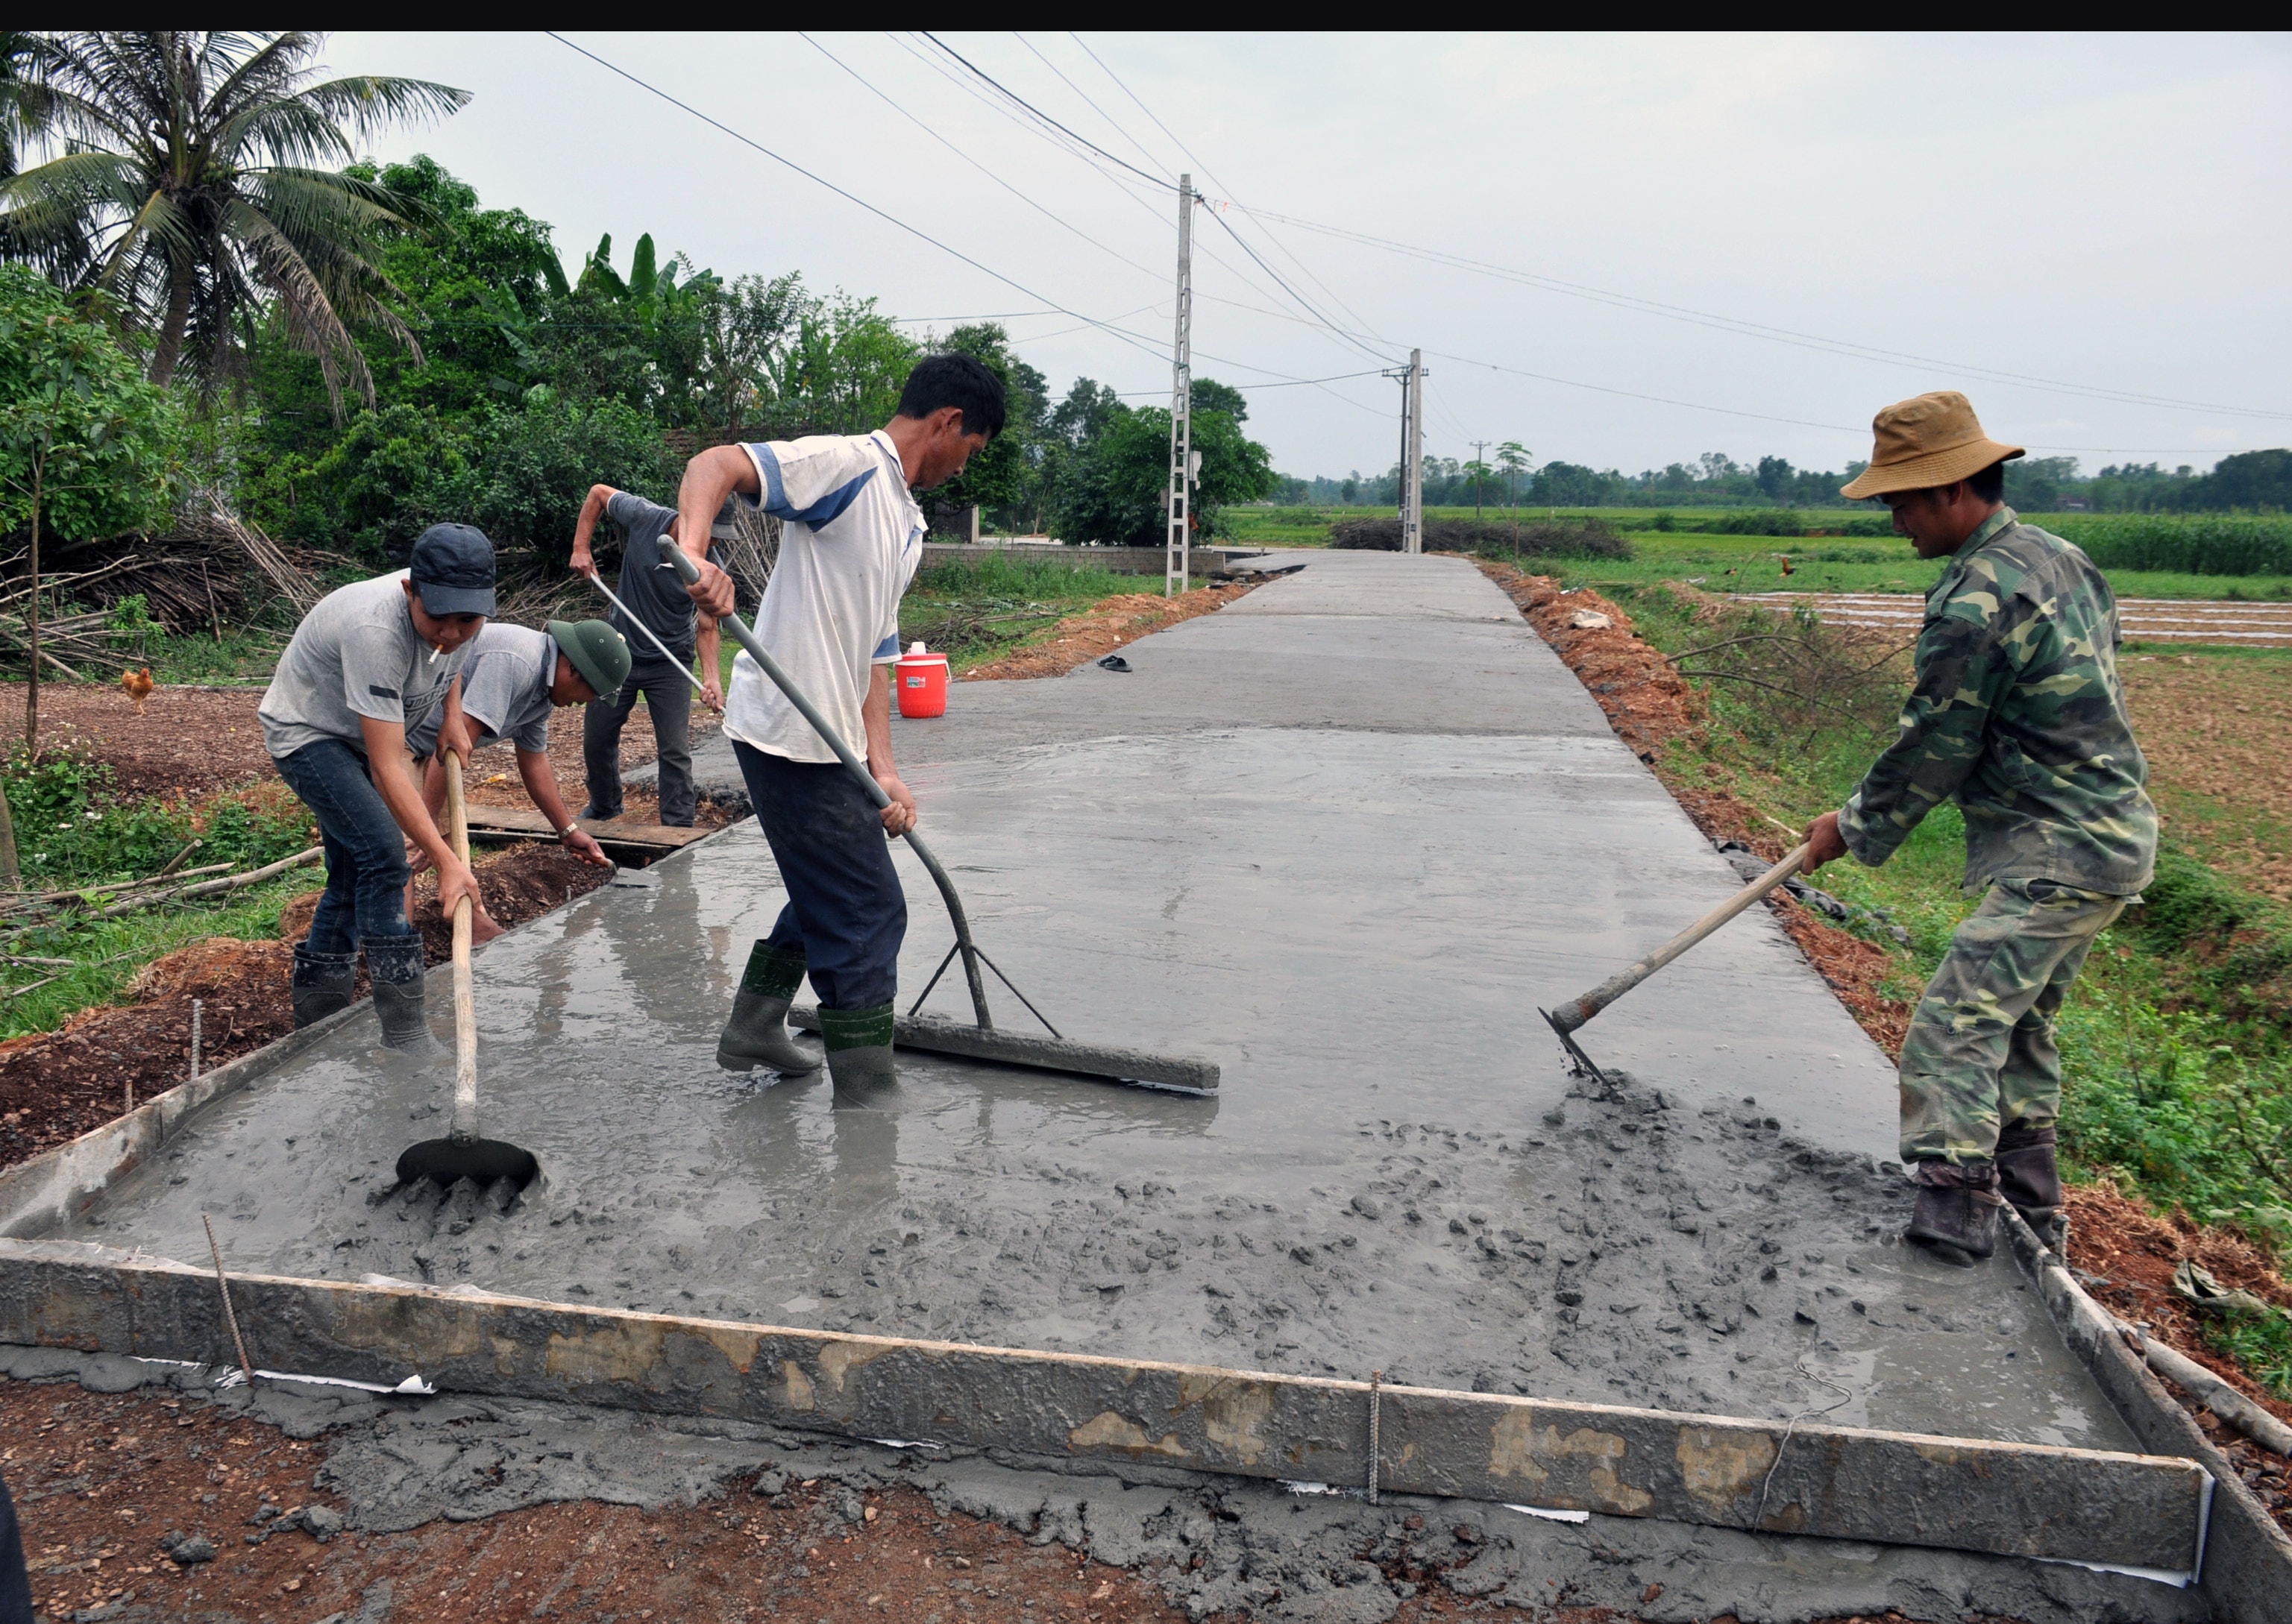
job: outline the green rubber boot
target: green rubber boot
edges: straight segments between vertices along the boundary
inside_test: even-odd
[[[819,1056],[798,1045],[784,1019],[794,994],[805,972],[803,955],[777,951],[760,939],[755,943],[717,1051],[718,1065],[725,1069],[746,1073],[761,1065],[783,1075],[814,1071],[821,1064]]]
[[[861,1010],[820,1009],[821,1032],[835,1095],[838,1103],[868,1104],[897,1084],[897,1073],[892,1048],[894,1008],[888,1004]]]

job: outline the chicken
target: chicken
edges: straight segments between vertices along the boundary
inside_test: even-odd
[[[142,716],[145,701],[156,685],[147,665],[138,670],[130,670],[124,672],[121,679],[123,687],[133,700],[138,717]]]
[[[1787,578],[1794,573],[1794,564],[1791,559],[1787,555],[1782,557],[1780,566],[1780,574]]]

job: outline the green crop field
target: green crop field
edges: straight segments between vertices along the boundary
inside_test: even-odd
[[[1630,559],[1521,558],[1522,567],[1561,577],[1568,586],[1642,587],[1679,580],[1715,591],[1793,591],[1924,593],[1937,578],[1941,565],[1918,559],[1906,539],[1869,536],[1708,535],[1689,527],[1741,514],[1737,509],[1670,510],[1672,530],[1653,529],[1659,509],[1521,510],[1521,520],[1554,517],[1598,519],[1624,532],[1634,551]],[[2106,573],[2119,597],[2232,600],[2292,599],[2292,575],[2225,575],[2110,567]],[[1228,509],[1223,517],[1236,541],[1260,546],[1323,544],[1333,519],[1384,515],[1384,509],[1355,508]],[[1792,515],[1811,531],[1869,522],[1868,511],[1798,510]],[[2118,522],[2111,516],[2031,514],[2030,520],[2072,537],[2084,527]],[[1428,508],[1427,519],[1471,519],[1472,508]],[[1507,511],[1493,507],[1483,511],[1483,520],[1502,524]],[[1781,570],[1787,558],[1793,567],[1789,576]]]
[[[1703,535],[1626,531],[1634,555],[1630,559],[1576,559],[1521,561],[1536,573],[1559,575],[1569,586],[1643,586],[1673,581],[1691,583],[1711,591],[1791,591],[1925,593],[1940,575],[1941,562],[1919,559],[1907,541]],[[2252,600],[2292,599],[2292,575],[2228,576],[2113,568],[2105,572],[2119,598]],[[1785,558],[1794,566],[1788,578],[1781,573]]]

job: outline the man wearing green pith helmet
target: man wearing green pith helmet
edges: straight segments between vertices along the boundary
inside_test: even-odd
[[[473,736],[472,750],[510,741],[527,793],[571,854],[595,866],[610,866],[610,860],[566,809],[547,752],[550,718],[559,705],[592,703],[601,694],[616,694],[629,673],[633,655],[621,635],[600,619],[575,623],[550,620],[545,631],[503,623],[488,623],[472,641],[462,673],[461,708]],[[424,797],[433,822],[440,816],[447,792],[444,773],[436,759],[443,708],[434,709],[406,736],[408,750],[424,767]],[[479,911],[474,939],[488,940],[501,929]]]
[[[1883,864],[1932,808],[1952,799],[1964,809],[1967,846],[1965,889],[1984,900],[1961,926],[1917,1009],[1901,1054],[1901,1150],[1917,1193],[1905,1238],[1946,1261],[1966,1265],[1994,1253],[2000,1208],[2011,1203],[2052,1246],[2062,1242],[2055,1142],[2062,1080],[2053,1022],[2093,943],[2151,878],[2159,825],[2117,672],[2120,621],[2107,580],[2077,546],[2022,520],[2003,501],[2005,462],[2025,452],[1989,439],[1964,394],[1938,391],[1893,406],[1877,414],[1873,462],[1842,494],[1884,501],[1922,558],[1951,559],[1930,593],[1899,734],[1844,807],[1812,824],[1810,869],[1849,853],[1868,865]]]

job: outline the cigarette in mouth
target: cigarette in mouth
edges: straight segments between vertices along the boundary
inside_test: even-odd
[[[433,664],[442,653],[442,645],[433,646],[428,663]]]

